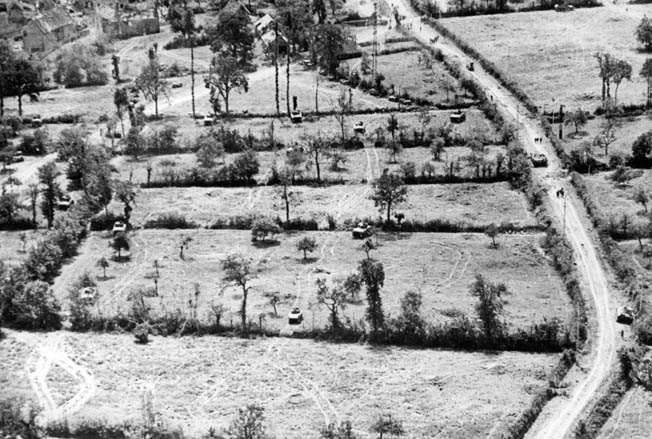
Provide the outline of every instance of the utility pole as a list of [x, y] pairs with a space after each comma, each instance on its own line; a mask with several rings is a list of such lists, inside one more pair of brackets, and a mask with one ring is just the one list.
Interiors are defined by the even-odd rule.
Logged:
[[566, 195], [564, 192], [563, 199], [563, 219], [562, 236], [562, 240], [565, 236], [565, 232], [566, 214]]
[[275, 73], [275, 95], [276, 113], [278, 117], [280, 115], [279, 96], [279, 80], [278, 57], [279, 53], [278, 48], [278, 22], [275, 21], [274, 25], [275, 37], [275, 55], [274, 59]]

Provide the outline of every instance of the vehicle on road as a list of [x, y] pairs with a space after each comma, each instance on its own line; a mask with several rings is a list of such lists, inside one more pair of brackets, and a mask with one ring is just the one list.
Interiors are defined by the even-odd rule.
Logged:
[[617, 313], [616, 322], [621, 324], [630, 325], [634, 322], [634, 310], [627, 306], [622, 306], [617, 309]]
[[206, 126], [212, 126], [214, 123], [214, 117], [210, 115], [206, 115], [203, 119], [203, 125]]
[[364, 134], [366, 130], [365, 127], [363, 120], [355, 123], [353, 130], [355, 134]]
[[303, 320], [303, 316], [301, 311], [300, 309], [295, 307], [289, 312], [288, 317], [288, 323], [291, 325], [296, 325], [300, 324]]
[[292, 123], [302, 123], [302, 114], [299, 110], [295, 110], [290, 112], [290, 119]]
[[73, 199], [68, 195], [62, 195], [57, 201], [56, 207], [61, 210], [66, 210], [73, 206], [75, 203]]
[[373, 234], [373, 227], [365, 222], [360, 222], [352, 231], [352, 237], [355, 239], [363, 239], [368, 237]]
[[533, 167], [547, 167], [548, 165], [548, 161], [547, 157], [543, 154], [530, 154], [529, 157]]

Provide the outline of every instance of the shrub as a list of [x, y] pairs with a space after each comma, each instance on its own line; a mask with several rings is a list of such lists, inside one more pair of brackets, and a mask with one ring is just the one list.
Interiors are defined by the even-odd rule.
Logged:
[[57, 330], [61, 328], [60, 306], [53, 294], [49, 284], [40, 280], [36, 280], [26, 283], [23, 288], [19, 288], [15, 295], [12, 299], [10, 312], [13, 325], [20, 328], [31, 329]]
[[159, 228], [164, 229], [190, 229], [200, 227], [197, 223], [187, 220], [183, 214], [173, 212], [171, 213], [165, 213], [158, 216], [157, 218], [148, 220], [143, 227], [149, 229]]
[[90, 230], [93, 231], [102, 231], [111, 230], [111, 229], [116, 221], [120, 221], [123, 222], [124, 220], [123, 216], [114, 213], [110, 211], [101, 213], [91, 218], [89, 222]]
[[282, 230], [278, 224], [272, 220], [268, 218], [259, 218], [254, 221], [251, 229], [252, 237], [252, 242], [256, 242], [259, 240], [263, 241], [267, 241], [268, 235], [271, 241], [275, 241], [274, 236], [282, 232]]
[[149, 333], [151, 329], [148, 323], [141, 323], [136, 326], [133, 332], [136, 342], [140, 344], [147, 344], [149, 341]]

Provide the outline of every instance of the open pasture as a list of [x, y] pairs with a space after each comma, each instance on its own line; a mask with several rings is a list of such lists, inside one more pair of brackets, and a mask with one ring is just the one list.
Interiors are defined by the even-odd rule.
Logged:
[[[28, 230], [29, 231], [0, 231], [0, 261], [5, 264], [12, 265], [17, 265], [25, 259], [30, 248], [40, 239], [44, 236], [44, 232]], [[24, 244], [20, 236], [24, 234], [25, 239]]]
[[652, 409], [649, 403], [651, 394], [640, 387], [634, 387], [626, 394], [621, 402], [616, 408], [610, 418], [604, 426], [598, 438], [601, 439], [614, 439], [618, 438], [637, 439], [648, 439], [652, 434], [652, 428], [649, 422], [650, 416], [652, 416]]
[[[109, 260], [112, 254], [104, 234], [94, 233], [88, 238], [74, 262], [64, 267], [55, 284], [55, 292], [62, 302], [66, 302], [68, 286], [85, 271], [97, 277], [100, 300], [98, 308], [105, 315], [111, 315], [119, 310], [127, 312], [132, 304], [126, 299], [131, 291], [154, 287], [154, 259], [159, 263], [158, 296], [147, 300], [157, 313], [163, 310], [187, 309], [187, 302], [195, 292], [195, 283], [201, 292], [197, 300], [200, 318], [210, 319], [210, 305], [222, 303], [227, 311], [226, 324], [240, 322], [237, 313], [242, 294], [239, 289], [225, 286], [220, 261], [230, 254], [239, 254], [253, 261], [257, 277], [252, 284], [254, 288], [248, 299], [248, 317], [258, 324], [258, 315], [264, 315], [266, 328], [278, 329], [285, 327], [287, 314], [293, 306], [301, 306], [305, 315], [303, 329], [328, 326], [328, 310], [316, 304], [316, 278], [331, 279], [348, 275], [357, 269], [358, 261], [366, 257], [359, 240], [353, 240], [349, 232], [314, 232], [281, 234], [277, 245], [252, 245], [250, 231], [200, 230], [183, 231], [161, 230], [142, 230], [131, 234], [131, 260], [127, 262], [111, 262], [105, 280], [101, 269], [95, 266], [96, 260], [104, 255]], [[380, 234], [378, 249], [370, 255], [384, 264], [386, 274], [385, 285], [382, 290], [385, 312], [396, 317], [400, 309], [400, 300], [407, 291], [422, 291], [425, 317], [430, 322], [446, 320], [447, 311], [455, 309], [473, 316], [476, 299], [467, 292], [477, 273], [492, 281], [505, 282], [511, 294], [506, 297], [506, 321], [514, 327], [525, 327], [544, 318], [556, 317], [566, 320], [569, 303], [561, 283], [540, 247], [541, 234], [520, 234], [500, 236], [497, 240], [499, 247], [495, 250], [489, 248], [490, 239], [482, 234]], [[296, 247], [296, 241], [305, 236], [315, 237], [319, 248], [305, 260]], [[356, 322], [364, 318], [365, 301], [353, 301], [343, 312], [343, 316]], [[276, 316], [265, 293], [279, 292], [281, 297]], [[193, 238], [182, 261], [179, 256], [179, 244], [184, 237]]]
[[0, 369], [0, 383], [11, 383], [11, 393], [34, 398], [24, 366], [38, 359], [30, 353], [46, 339], [59, 337], [58, 353], [65, 353], [82, 368], [92, 374], [95, 391], [90, 392], [70, 375], [51, 369], [45, 382], [58, 403], [71, 393], [91, 396], [70, 418], [73, 424], [80, 419], [103, 419], [115, 425], [126, 420], [141, 421], [142, 396], [149, 391], [154, 410], [166, 424], [183, 427], [185, 433], [193, 437], [204, 435], [210, 427], [227, 427], [239, 408], [255, 403], [264, 407], [267, 427], [274, 437], [315, 437], [324, 423], [351, 420], [357, 436], [366, 439], [378, 437], [369, 430], [377, 415], [389, 413], [402, 420], [410, 438], [444, 437], [454, 439], [500, 435], [531, 401], [534, 392], [546, 385], [546, 376], [557, 361], [557, 355], [481, 352], [476, 353], [392, 348], [376, 348], [352, 344], [332, 344], [303, 340], [261, 339], [247, 340], [216, 337], [155, 338], [146, 346], [135, 344], [131, 335], [107, 334], [80, 334], [65, 332], [37, 337], [27, 333], [13, 333], [0, 342], [0, 363], [7, 366]]
[[[408, 201], [392, 211], [404, 213], [407, 220], [417, 221], [440, 220], [480, 226], [496, 223], [510, 222], [518, 226], [534, 226], [538, 222], [528, 210], [526, 200], [522, 194], [509, 188], [508, 183], [484, 184], [416, 185], [408, 188]], [[185, 215], [187, 220], [196, 222], [202, 226], [209, 226], [219, 219], [250, 215], [280, 217], [285, 218], [285, 205], [278, 192], [278, 188], [266, 186], [249, 188], [178, 188], [140, 189], [132, 216], [132, 221], [136, 226], [164, 214], [174, 212]], [[373, 188], [369, 185], [335, 185], [326, 187], [295, 186], [291, 189], [301, 204], [294, 203], [290, 208], [290, 218], [314, 219], [320, 224], [326, 224], [327, 217], [332, 216], [340, 226], [347, 220], [384, 217], [370, 198]], [[108, 207], [116, 213], [122, 213], [122, 205], [114, 200]]]
[[[567, 13], [548, 11], [445, 19], [440, 20], [446, 27], [476, 49], [517, 82], [530, 97], [540, 106], [547, 106], [548, 112], [563, 103], [567, 110], [579, 107], [591, 111], [600, 104], [601, 84], [597, 62], [593, 55], [597, 52], [608, 52], [631, 63], [633, 68], [632, 82], [624, 82], [617, 93], [619, 102], [643, 103], [646, 88], [643, 79], [637, 76], [647, 55], [638, 51], [639, 47], [633, 32], [640, 21], [640, 16], [647, 6], [628, 4], [616, 10], [610, 7], [586, 8]], [[626, 12], [625, 7], [633, 12]]]

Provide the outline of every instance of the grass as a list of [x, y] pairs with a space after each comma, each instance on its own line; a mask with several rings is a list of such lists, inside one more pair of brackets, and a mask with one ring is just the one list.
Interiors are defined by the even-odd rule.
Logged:
[[548, 111], [562, 103], [569, 110], [580, 107], [591, 110], [599, 105], [601, 93], [597, 62], [593, 56], [597, 51], [609, 52], [630, 62], [633, 68], [632, 83], [622, 83], [617, 96], [620, 102], [643, 103], [646, 84], [638, 75], [646, 57], [645, 53], [639, 53], [634, 31], [640, 20], [637, 14], [642, 14], [646, 5], [629, 5], [625, 6], [633, 11], [630, 16], [624, 12], [616, 14], [608, 7], [579, 9], [569, 13], [550, 11], [445, 19], [441, 20], [443, 24], [478, 50], [516, 81], [539, 106], [548, 105]]
[[[410, 187], [408, 191], [408, 201], [393, 211], [405, 213], [405, 220], [425, 221], [437, 219], [480, 226], [508, 221], [520, 226], [537, 225], [536, 220], [528, 210], [523, 195], [510, 189], [507, 183], [483, 184], [419, 185]], [[228, 218], [237, 215], [285, 216], [284, 204], [275, 187], [257, 187], [253, 188], [169, 188], [140, 190], [132, 216], [132, 221], [138, 225], [163, 213], [176, 212], [184, 214], [186, 218], [205, 226], [211, 225], [219, 218]], [[290, 218], [315, 219], [318, 223], [325, 224], [328, 215], [334, 217], [341, 226], [345, 220], [370, 217], [375, 218], [381, 215], [370, 198], [373, 189], [368, 185], [336, 185], [323, 188], [315, 188], [303, 186], [292, 188], [302, 204], [291, 206]], [[114, 200], [108, 209], [122, 213], [122, 205]]]
[[[30, 248], [40, 239], [44, 236], [44, 230], [36, 231], [28, 230], [26, 231], [0, 231], [0, 261], [9, 265], [17, 265], [25, 259]], [[19, 235], [25, 233], [26, 239], [25, 252], [22, 251], [23, 245]]]
[[636, 191], [640, 188], [647, 189], [652, 182], [652, 171], [648, 170], [644, 170], [642, 176], [631, 180], [628, 185], [618, 185], [614, 182], [607, 179], [613, 172], [605, 172], [584, 177], [591, 196], [596, 202], [605, 218], [613, 217], [617, 220], [621, 219], [623, 215], [627, 215], [634, 224], [644, 225], [648, 223], [643, 206], [636, 203], [633, 199]]
[[621, 402], [617, 407], [609, 420], [602, 429], [599, 439], [621, 438], [638, 439], [644, 439], [650, 437], [650, 426], [648, 421], [652, 413], [652, 409], [649, 404], [649, 393], [639, 387], [633, 387], [625, 396]]
[[[103, 255], [109, 259], [112, 253], [103, 234], [92, 234], [83, 245], [76, 260], [65, 268], [53, 287], [59, 299], [65, 304], [68, 286], [81, 274], [87, 272], [97, 277], [99, 293], [102, 298], [98, 308], [105, 315], [110, 315], [120, 309], [126, 313], [131, 305], [126, 299], [130, 291], [153, 287], [154, 259], [160, 263], [159, 296], [149, 303], [157, 310], [187, 309], [187, 301], [195, 292], [195, 284], [200, 288], [199, 314], [202, 319], [209, 318], [210, 303], [222, 303], [228, 311], [225, 324], [240, 322], [237, 312], [241, 299], [241, 290], [224, 285], [220, 261], [230, 254], [237, 253], [253, 260], [258, 278], [252, 282], [254, 288], [248, 299], [248, 316], [257, 324], [259, 315], [265, 315], [265, 327], [282, 330], [287, 314], [293, 306], [300, 306], [305, 313], [304, 328], [327, 327], [328, 310], [316, 304], [316, 279], [345, 276], [357, 269], [358, 261], [366, 257], [359, 240], [352, 240], [349, 232], [315, 232], [280, 235], [280, 244], [260, 247], [252, 245], [249, 231], [203, 230], [186, 231], [143, 230], [132, 234], [131, 262], [110, 264], [106, 279], [94, 262]], [[467, 292], [476, 274], [484, 274], [489, 280], [505, 282], [512, 294], [506, 297], [506, 321], [515, 327], [527, 327], [545, 317], [566, 319], [569, 303], [561, 283], [540, 248], [541, 234], [523, 234], [498, 236], [498, 250], [489, 249], [490, 239], [480, 234], [381, 234], [378, 250], [372, 251], [372, 256], [383, 263], [386, 275], [383, 297], [385, 312], [396, 317], [400, 308], [400, 300], [407, 291], [421, 291], [424, 297], [424, 314], [428, 321], [439, 322], [449, 319], [443, 314], [455, 308], [473, 316], [476, 299]], [[302, 236], [313, 236], [318, 244], [318, 250], [305, 261], [295, 245]], [[349, 303], [343, 315], [355, 322], [364, 319], [365, 301]], [[281, 300], [276, 317], [265, 293], [280, 292]], [[179, 243], [184, 236], [190, 236], [192, 241], [183, 261], [179, 257]]]
[[[141, 398], [145, 391], [151, 391], [154, 411], [168, 424], [183, 426], [185, 433], [196, 437], [206, 432], [209, 426], [227, 427], [238, 409], [248, 404], [257, 403], [264, 407], [269, 432], [276, 437], [313, 437], [326, 422], [351, 420], [358, 435], [363, 439], [377, 437], [369, 430], [376, 416], [390, 412], [401, 421], [411, 437], [442, 437], [457, 439], [501, 434], [507, 424], [528, 404], [536, 390], [546, 385], [546, 375], [556, 362], [557, 355], [510, 353], [475, 353], [387, 348], [378, 349], [357, 345], [340, 345], [301, 340], [264, 339], [246, 340], [208, 337], [198, 338], [155, 338], [148, 346], [136, 345], [130, 335], [107, 334], [99, 335], [61, 333], [64, 341], [61, 345], [74, 360], [91, 371], [98, 385], [95, 394], [72, 418], [73, 423], [81, 419], [104, 419], [114, 424], [129, 419], [140, 422]], [[0, 360], [4, 366], [0, 371], [0, 382], [11, 383], [11, 393], [32, 396], [24, 365], [30, 350], [10, 336], [1, 342]], [[74, 385], [73, 377], [66, 375], [58, 385], [50, 375], [46, 381], [49, 386]]]

